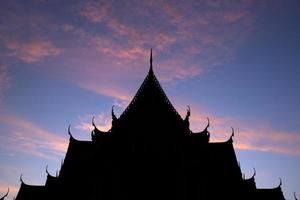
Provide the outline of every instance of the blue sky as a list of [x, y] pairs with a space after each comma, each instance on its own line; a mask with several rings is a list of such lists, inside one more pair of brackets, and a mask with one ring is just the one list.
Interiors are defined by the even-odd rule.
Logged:
[[0, 194], [6, 194], [7, 186], [11, 188], [10, 199], [17, 193], [19, 185], [19, 176], [22, 172], [24, 181], [30, 184], [43, 184], [46, 178], [45, 167], [49, 164], [49, 171], [54, 174], [59, 168], [68, 144], [67, 126], [72, 123], [72, 132], [75, 137], [84, 140], [90, 140], [91, 120], [95, 115], [97, 125], [103, 129], [110, 129], [110, 110], [112, 105], [116, 105], [116, 113], [120, 115], [141, 84], [149, 68], [149, 48], [153, 48], [155, 73], [176, 109], [184, 116], [187, 105], [191, 107], [191, 127], [193, 131], [201, 131], [206, 125], [206, 117], [210, 117], [211, 125], [210, 129], [212, 141], [224, 141], [231, 135], [231, 125], [236, 131], [234, 140], [237, 156], [246, 177], [251, 176], [255, 167], [257, 173], [256, 177], [257, 187], [269, 188], [278, 186], [280, 176], [283, 181], [282, 189], [287, 199], [291, 199], [294, 191], [300, 197], [300, 92], [300, 3], [296, 0], [257, 1], [253, 0], [229, 1], [210, 0], [192, 1], [132, 1], [48, 1], [44, 0], [20, 1], [13, 0], [0, 2], [0, 161]]

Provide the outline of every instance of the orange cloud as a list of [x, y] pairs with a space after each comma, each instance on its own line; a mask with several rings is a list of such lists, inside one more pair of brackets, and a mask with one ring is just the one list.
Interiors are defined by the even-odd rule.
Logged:
[[7, 141], [0, 145], [10, 151], [16, 151], [25, 152], [38, 157], [42, 157], [48, 159], [52, 159], [54, 156], [63, 155], [66, 151], [68, 144], [67, 138], [62, 137], [57, 134], [47, 131], [41, 128], [29, 121], [10, 115], [6, 115], [0, 114], [0, 123], [9, 126], [10, 132], [9, 136], [1, 135], [0, 137], [7, 137], [0, 140], [1, 141]]
[[51, 41], [45, 40], [38, 40], [25, 43], [19, 43], [21, 42], [14, 40], [12, 40], [6, 43], [6, 47], [12, 51], [11, 57], [12, 56], [14, 56], [21, 60], [25, 62], [31, 63], [39, 61], [47, 57], [52, 56], [56, 56], [60, 55], [63, 51], [63, 49], [55, 47], [52, 43]]
[[5, 193], [6, 195], [6, 193], [9, 187], [9, 194], [7, 198], [10, 198], [11, 197], [11, 199], [13, 199], [12, 197], [14, 197], [16, 196], [18, 191], [19, 191], [19, 187], [14, 185], [3, 183], [5, 182], [0, 181], [0, 197], [2, 197]]

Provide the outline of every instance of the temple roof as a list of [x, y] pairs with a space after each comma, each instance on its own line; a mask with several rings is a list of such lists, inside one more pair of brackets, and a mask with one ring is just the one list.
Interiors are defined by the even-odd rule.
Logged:
[[44, 199], [45, 197], [45, 186], [35, 185], [29, 185], [23, 182], [22, 181], [18, 194], [16, 198], [16, 200], [22, 199], [26, 199], [37, 200]]
[[280, 186], [279, 186], [275, 188], [265, 189], [257, 189], [256, 192], [256, 196], [258, 200], [272, 199], [273, 200], [285, 200], [283, 193]]
[[119, 119], [120, 120], [124, 120], [128, 118], [131, 118], [132, 115], [136, 115], [141, 110], [145, 111], [145, 110], [149, 111], [150, 110], [146, 108], [155, 108], [164, 109], [159, 111], [161, 113], [165, 111], [169, 113], [171, 113], [172, 117], [182, 120], [181, 116], [178, 113], [169, 100], [161, 86], [155, 75], [153, 70], [152, 57], [152, 51], [151, 49], [150, 62], [150, 68], [148, 73], [142, 84], [135, 95], [133, 99], [125, 110], [121, 115]]

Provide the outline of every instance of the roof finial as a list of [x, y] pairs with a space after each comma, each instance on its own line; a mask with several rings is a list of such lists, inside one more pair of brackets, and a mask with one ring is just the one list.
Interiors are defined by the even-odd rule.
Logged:
[[188, 121], [190, 116], [190, 106], [187, 106], [187, 113], [185, 119], [185, 121]]
[[6, 199], [4, 198], [7, 197], [9, 193], [9, 187], [8, 190], [6, 194], [1, 198], [0, 199], [2, 200]]
[[279, 178], [280, 182], [278, 187], [281, 187], [282, 185], [282, 180], [283, 179]]
[[23, 175], [21, 173], [20, 178], [20, 182], [23, 183], [23, 178], [22, 180]]
[[95, 121], [94, 123], [95, 119], [95, 116], [93, 116], [92, 119], [92, 127], [93, 125], [95, 129], [96, 128]]
[[210, 125], [210, 121], [208, 117], [207, 118], [207, 125], [205, 129], [207, 132], [207, 130]]
[[256, 169], [254, 168], [253, 167], [254, 171], [253, 176], [252, 177], [256, 176]]
[[153, 69], [153, 62], [152, 53], [152, 49], [151, 47], [150, 60], [150, 71], [154, 70]]
[[114, 113], [114, 109], [115, 105], [113, 105], [111, 110], [112, 120], [117, 120], [117, 118], [115, 114]]
[[48, 163], [46, 166], [46, 171], [47, 175], [51, 175], [50, 174], [48, 170]]
[[70, 139], [73, 139], [73, 137], [70, 130], [71, 128], [71, 124], [69, 124], [68, 129], [68, 133], [70, 137]]

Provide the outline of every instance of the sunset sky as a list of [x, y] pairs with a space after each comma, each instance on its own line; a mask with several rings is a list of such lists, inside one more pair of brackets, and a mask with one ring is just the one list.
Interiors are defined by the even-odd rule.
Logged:
[[300, 0], [205, 0], [171, 1], [155, 0], [101, 1], [33, 0], [29, 1], [3, 0], [0, 4], [0, 197], [10, 188], [9, 200], [16, 194], [20, 185], [19, 177], [22, 172], [24, 182], [31, 184], [44, 184], [46, 177], [45, 167], [54, 175], [60, 168], [61, 161], [64, 157], [69, 140], [67, 132], [68, 125], [72, 124], [71, 132], [75, 138], [82, 140], [90, 140], [91, 118], [96, 115], [96, 123], [100, 129], [106, 130], [110, 128], [111, 118], [110, 113], [111, 107], [115, 104], [117, 117], [121, 114], [132, 98], [148, 72], [150, 49], [153, 48], [154, 63], [154, 71], [166, 93], [176, 109], [184, 117], [188, 104], [191, 108], [191, 128], [194, 132], [203, 130], [206, 125], [206, 116], [210, 119], [211, 141], [225, 141], [231, 136], [231, 125], [235, 130], [234, 144], [239, 162], [246, 178], [252, 176], [254, 167], [257, 173], [255, 177], [258, 188], [270, 188], [278, 186], [280, 176], [283, 182], [282, 187], [286, 199], [293, 199], [294, 191], [300, 199], [300, 22]]

